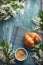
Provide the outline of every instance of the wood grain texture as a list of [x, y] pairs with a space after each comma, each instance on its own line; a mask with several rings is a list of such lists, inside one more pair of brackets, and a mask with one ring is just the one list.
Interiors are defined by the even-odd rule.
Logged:
[[28, 29], [29, 28], [31, 30], [35, 28], [34, 24], [32, 22], [32, 18], [34, 18], [37, 14], [38, 10], [39, 12], [40, 6], [40, 0], [24, 0], [28, 2], [25, 2], [25, 7], [23, 11], [25, 12], [22, 14], [19, 12], [16, 17], [14, 17], [6, 21], [3, 21], [2, 25], [0, 22], [0, 32], [1, 30], [0, 35], [2, 39], [2, 37], [3, 35], [3, 39], [4, 39], [10, 42], [10, 40], [12, 32], [13, 26], [17, 26], [24, 27]]

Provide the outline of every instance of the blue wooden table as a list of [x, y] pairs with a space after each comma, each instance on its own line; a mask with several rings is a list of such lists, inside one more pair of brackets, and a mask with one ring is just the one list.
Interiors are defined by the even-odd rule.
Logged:
[[37, 17], [37, 14], [39, 10], [41, 7], [41, 1], [39, 0], [25, 0], [27, 1], [23, 4], [25, 4], [25, 8], [20, 11], [19, 12], [16, 16], [17, 17], [14, 17], [6, 21], [4, 21], [0, 22], [0, 37], [4, 39], [7, 39], [8, 42], [10, 42], [10, 40], [12, 32], [13, 26], [17, 26], [24, 27], [28, 29], [29, 28], [31, 30], [35, 28], [35, 26], [32, 22], [32, 20], [36, 15]]
[[[15, 25], [16, 26], [23, 27], [29, 30], [30, 31], [34, 29], [35, 28], [35, 24], [33, 24], [32, 19], [33, 18], [37, 15], [37, 13], [40, 8], [40, 1], [38, 0], [29, 0], [31, 1], [27, 1], [25, 4], [25, 7], [22, 11], [24, 12], [19, 11], [19, 13], [15, 16], [17, 17], [13, 17], [6, 21], [4, 21], [0, 22], [0, 40], [4, 40], [2, 39], [9, 41], [7, 42], [11, 42], [11, 36], [13, 40], [13, 38], [12, 35], [13, 37], [12, 33]], [[18, 62], [14, 65], [36, 65], [32, 57], [33, 53], [34, 52], [27, 49], [28, 53], [28, 58], [23, 62]], [[16, 51], [16, 48], [20, 47], [24, 47], [25, 48], [24, 46], [19, 43], [16, 42], [16, 43], [12, 41], [12, 45], [13, 44], [15, 43], [14, 48]]]

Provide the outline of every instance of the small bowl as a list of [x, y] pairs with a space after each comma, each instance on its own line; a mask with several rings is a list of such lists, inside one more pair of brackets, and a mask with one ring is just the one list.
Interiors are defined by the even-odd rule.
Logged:
[[[25, 61], [23, 60], [27, 59], [28, 54], [26, 50], [27, 49], [22, 48], [18, 48], [15, 52], [15, 56], [16, 60], [21, 61]], [[16, 56], [17, 51], [20, 51], [18, 50], [23, 50], [26, 54], [25, 58], [21, 59], [17, 58], [17, 54]]]

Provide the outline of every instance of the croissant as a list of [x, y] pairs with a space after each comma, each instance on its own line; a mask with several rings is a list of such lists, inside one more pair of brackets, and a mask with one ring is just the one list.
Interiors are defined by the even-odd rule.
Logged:
[[24, 43], [30, 48], [34, 48], [36, 43], [39, 43], [41, 40], [41, 38], [39, 34], [34, 32], [28, 32], [30, 33], [26, 33], [24, 36]]
[[25, 34], [24, 37], [24, 41], [26, 45], [30, 48], [34, 48], [35, 46], [33, 39], [27, 34]]
[[34, 40], [34, 42], [38, 43], [42, 40], [41, 39], [40, 35], [34, 32], [31, 32], [27, 34]]

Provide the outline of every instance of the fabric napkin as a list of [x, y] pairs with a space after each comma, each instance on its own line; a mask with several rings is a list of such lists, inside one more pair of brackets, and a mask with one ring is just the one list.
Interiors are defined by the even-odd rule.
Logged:
[[[22, 27], [16, 26], [14, 26], [13, 32], [11, 38], [11, 43], [13, 43], [13, 47], [15, 44], [16, 48], [20, 47], [23, 47], [23, 38], [25, 33], [30, 31]], [[17, 47], [17, 46], [18, 46], [19, 47]]]

